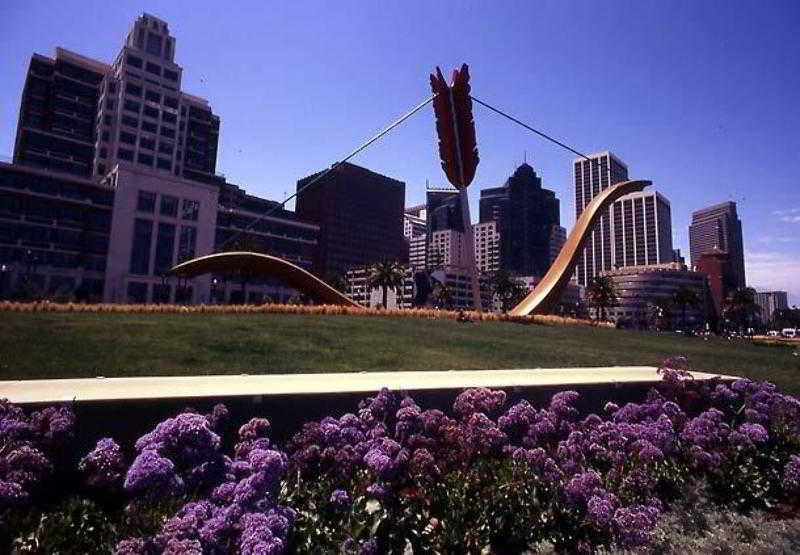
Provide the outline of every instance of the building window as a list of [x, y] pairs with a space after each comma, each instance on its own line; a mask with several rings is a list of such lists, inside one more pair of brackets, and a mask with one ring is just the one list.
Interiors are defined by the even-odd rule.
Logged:
[[184, 199], [182, 203], [182, 210], [181, 219], [195, 221], [198, 219], [199, 206], [199, 202], [194, 200]]
[[128, 100], [126, 99], [124, 103], [124, 109], [138, 114], [140, 109], [140, 105], [139, 103], [132, 100]]
[[128, 115], [122, 115], [121, 122], [122, 124], [130, 127], [137, 128], [138, 126], [138, 120], [135, 118]]
[[157, 92], [149, 90], [147, 90], [145, 94], [145, 96], [146, 100], [158, 103], [160, 102], [161, 98], [160, 94]]
[[133, 95], [131, 96], [141, 97], [142, 93], [142, 88], [139, 86], [129, 82], [126, 85], [126, 93]]
[[122, 160], [131, 161], [133, 160], [133, 151], [121, 148], [119, 148], [117, 153], [117, 157]]
[[137, 211], [151, 213], [153, 213], [155, 209], [156, 196], [155, 192], [139, 190], [137, 200]]
[[163, 74], [165, 78], [172, 81], [177, 82], [178, 76], [177, 72], [171, 70], [165, 69]]
[[153, 166], [154, 159], [152, 155], [142, 153], [138, 153], [137, 161], [139, 164], [151, 167]]
[[142, 66], [142, 59], [128, 54], [127, 59], [127, 64], [137, 68], [141, 68]]
[[103, 159], [107, 158], [107, 149], [104, 147], [99, 149], [99, 157]]
[[171, 155], [173, 151], [174, 146], [170, 143], [162, 141], [161, 143], [160, 141], [158, 148], [158, 152], [162, 154]]
[[149, 274], [150, 250], [151, 246], [153, 222], [150, 220], [136, 218], [134, 222], [134, 233], [130, 264], [130, 274], [145, 275]]
[[162, 119], [163, 121], [168, 123], [175, 124], [177, 121], [177, 116], [168, 112], [164, 112], [162, 115]]
[[127, 288], [128, 303], [146, 303], [147, 297], [148, 284], [139, 282], [129, 282]]
[[110, 99], [106, 99], [106, 105], [107, 109], [112, 110], [114, 109], [115, 104], [113, 100], [109, 98]]
[[146, 50], [148, 53], [157, 56], [161, 56], [162, 42], [162, 38], [158, 35], [151, 33], [147, 33]]
[[172, 167], [171, 160], [161, 158], [157, 158], [157, 168], [165, 170], [170, 171]]
[[191, 259], [195, 257], [196, 241], [196, 228], [192, 226], [181, 226], [180, 232], [178, 256], [178, 263]]
[[167, 128], [162, 126], [160, 130], [160, 134], [165, 137], [174, 139], [175, 135], [175, 133], [174, 129]]
[[146, 121], [142, 121], [141, 128], [144, 132], [145, 131], [152, 133], [156, 133], [157, 132], [158, 126], [154, 123]]
[[177, 98], [172, 97], [168, 96], [164, 96], [164, 105], [171, 108], [176, 109], [178, 108], [178, 102]]
[[107, 91], [112, 94], [116, 92], [116, 86], [114, 82], [108, 82], [107, 87]]
[[158, 119], [159, 114], [158, 110], [149, 106], [145, 106], [144, 109], [144, 115], [155, 119]]
[[110, 115], [104, 115], [103, 120], [105, 125], [111, 125], [112, 119]]
[[144, 148], [148, 150], [154, 150], [155, 148], [155, 142], [153, 139], [149, 139], [145, 137], [140, 137], [139, 144], [141, 148]]
[[160, 212], [162, 216], [177, 217], [178, 204], [179, 198], [169, 195], [162, 195], [161, 198]]
[[102, 133], [101, 138], [102, 136], [102, 141], [107, 142], [109, 141], [110, 137], [109, 131], [107, 130], [103, 130]]
[[[158, 235], [156, 247], [154, 273], [157, 275], [164, 275], [173, 265], [173, 256], [175, 240], [175, 225], [167, 223], [159, 223], [158, 228]], [[162, 197], [162, 214], [163, 212], [163, 199]]]
[[146, 71], [154, 75], [160, 76], [161, 74], [161, 67], [156, 64], [151, 63], [147, 61], [146, 67]]
[[119, 140], [121, 143], [130, 144], [135, 144], [135, 139], [137, 138], [133, 134], [122, 131], [121, 131], [119, 135]]

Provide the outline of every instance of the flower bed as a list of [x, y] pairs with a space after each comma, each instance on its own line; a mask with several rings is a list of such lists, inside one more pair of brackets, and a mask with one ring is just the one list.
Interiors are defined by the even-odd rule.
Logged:
[[524, 400], [508, 407], [505, 392], [471, 388], [457, 395], [450, 414], [418, 406], [410, 396], [385, 390], [361, 402], [355, 412], [306, 423], [284, 447], [270, 440], [270, 422], [257, 417], [236, 428], [221, 404], [208, 414], [187, 411], [164, 421], [131, 445], [119, 445], [111, 438], [101, 438], [91, 453], [72, 454], [69, 441], [79, 426], [68, 407], [51, 407], [30, 414], [8, 403], [0, 404], [0, 500], [5, 548], [20, 552], [213, 553], [362, 553], [415, 552], [512, 553], [547, 545], [561, 551], [591, 551], [601, 547], [628, 549], [650, 545], [674, 509], [701, 489], [714, 507], [743, 514], [762, 509], [777, 518], [796, 515], [800, 490], [800, 402], [767, 384], [741, 380], [728, 384], [717, 381], [695, 382], [685, 377], [685, 360], [673, 359], [664, 363], [662, 383], [638, 403], [607, 404], [602, 414], [580, 414], [575, 407], [579, 394], [568, 390], [554, 395], [547, 406], [536, 407]]

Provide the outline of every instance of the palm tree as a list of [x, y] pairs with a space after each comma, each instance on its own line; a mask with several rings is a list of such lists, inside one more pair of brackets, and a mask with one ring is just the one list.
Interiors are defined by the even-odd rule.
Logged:
[[754, 316], [760, 312], [760, 307], [755, 301], [756, 290], [750, 287], [746, 287], [733, 290], [729, 293], [723, 304], [723, 313], [725, 317], [736, 324], [740, 330], [748, 326]]
[[694, 289], [686, 286], [680, 286], [674, 293], [672, 297], [673, 304], [680, 306], [682, 311], [682, 327], [686, 329], [687, 317], [686, 315], [688, 307], [695, 308], [701, 304], [701, 300]]
[[436, 284], [433, 291], [432, 295], [434, 303], [437, 308], [442, 308], [447, 309], [452, 308], [453, 302], [452, 292], [446, 284], [436, 280]]
[[501, 302], [501, 311], [507, 312], [521, 300], [528, 291], [524, 283], [518, 279], [510, 272], [506, 270], [499, 270], [492, 275], [490, 283], [492, 292]]
[[606, 308], [616, 305], [617, 299], [617, 295], [613, 281], [609, 276], [595, 276], [589, 283], [586, 289], [586, 296], [587, 302], [597, 310], [596, 317], [599, 320], [605, 320]]
[[373, 265], [367, 269], [367, 282], [370, 288], [380, 287], [382, 290], [382, 306], [387, 309], [387, 297], [389, 288], [396, 289], [404, 284], [405, 276], [405, 267], [397, 261], [384, 260]]

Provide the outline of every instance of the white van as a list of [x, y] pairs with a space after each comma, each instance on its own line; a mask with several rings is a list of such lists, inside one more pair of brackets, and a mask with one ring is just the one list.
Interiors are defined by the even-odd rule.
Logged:
[[797, 336], [797, 330], [794, 328], [784, 328], [781, 333], [782, 333], [783, 337], [788, 338], [796, 338]]

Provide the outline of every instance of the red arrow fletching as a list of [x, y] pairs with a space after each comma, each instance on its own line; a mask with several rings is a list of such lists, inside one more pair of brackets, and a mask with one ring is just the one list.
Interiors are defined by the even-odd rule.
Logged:
[[460, 70], [454, 70], [452, 76], [452, 84], [448, 85], [438, 67], [435, 74], [431, 74], [431, 87], [435, 96], [433, 104], [439, 141], [439, 150], [442, 167], [450, 183], [460, 190], [466, 188], [474, 178], [479, 160], [470, 94], [468, 65], [463, 64]]

